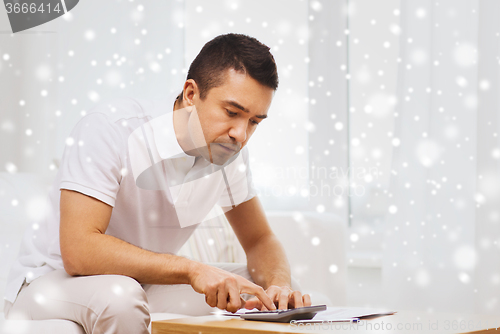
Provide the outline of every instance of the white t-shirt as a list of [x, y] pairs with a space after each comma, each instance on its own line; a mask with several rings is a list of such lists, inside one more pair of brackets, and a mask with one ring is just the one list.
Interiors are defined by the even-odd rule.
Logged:
[[25, 279], [29, 283], [38, 277], [55, 269], [63, 269], [59, 240], [59, 213], [60, 189], [69, 189], [95, 198], [114, 207], [106, 233], [149, 251], [176, 254], [200, 223], [223, 213], [231, 208], [254, 197], [256, 193], [252, 184], [247, 147], [243, 148], [237, 156], [222, 167], [211, 164], [202, 158], [187, 155], [178, 144], [173, 127], [173, 107], [176, 95], [172, 93], [165, 98], [158, 100], [141, 100], [130, 98], [121, 98], [98, 105], [78, 122], [67, 141], [59, 170], [49, 194], [51, 207], [45, 218], [35, 223], [25, 231], [18, 259], [10, 270], [4, 299], [14, 301]]

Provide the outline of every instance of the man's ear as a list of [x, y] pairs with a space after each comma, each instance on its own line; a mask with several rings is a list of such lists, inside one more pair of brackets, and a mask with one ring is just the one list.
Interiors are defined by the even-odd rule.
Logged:
[[194, 100], [199, 97], [199, 91], [198, 87], [196, 83], [193, 79], [188, 79], [185, 83], [183, 89], [183, 102], [184, 106], [194, 106]]

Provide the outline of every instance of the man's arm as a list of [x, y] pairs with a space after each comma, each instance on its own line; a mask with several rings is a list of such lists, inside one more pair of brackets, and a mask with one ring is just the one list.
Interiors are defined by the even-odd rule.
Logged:
[[160, 254], [145, 250], [109, 235], [104, 234], [108, 226], [112, 211], [112, 207], [96, 199], [77, 192], [62, 189], [60, 203], [60, 247], [65, 270], [71, 275], [84, 275], [117, 274], [124, 275], [135, 278], [139, 283], [156, 284], [189, 284], [188, 274], [192, 272], [193, 260], [170, 254]]
[[270, 228], [257, 195], [250, 200], [239, 205], [225, 214], [234, 231], [246, 254], [247, 258], [247, 266], [250, 274], [256, 283], [266, 289], [271, 285], [287, 286], [291, 287], [291, 282], [290, 267], [284, 250], [281, 244]]
[[112, 211], [112, 207], [96, 199], [77, 192], [62, 189], [60, 203], [60, 244], [62, 259], [66, 272], [72, 276], [81, 275], [90, 275], [113, 274], [129, 276], [144, 284], [190, 284], [196, 292], [204, 294], [208, 305], [233, 312], [239, 309], [244, 303], [240, 296], [241, 292], [254, 295], [267, 306], [274, 310], [273, 302], [265, 292], [263, 288], [238, 275], [233, 274], [218, 268], [172, 254], [162, 254], [148, 251], [105, 233], [109, 223]]
[[[279, 309], [287, 309], [289, 303], [296, 307], [307, 306], [311, 305], [309, 294], [302, 296], [300, 292], [291, 290], [291, 280], [290, 267], [284, 250], [281, 244], [272, 231], [268, 223], [263, 209], [257, 196], [237, 206], [226, 213], [226, 217], [231, 225], [247, 256], [247, 266], [250, 274], [255, 282], [263, 287], [274, 301], [279, 303]], [[261, 304], [255, 301], [246, 304], [260, 308]]]

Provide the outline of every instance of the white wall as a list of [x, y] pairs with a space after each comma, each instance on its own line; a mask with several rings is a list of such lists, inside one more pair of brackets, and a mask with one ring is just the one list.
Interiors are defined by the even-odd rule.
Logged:
[[[157, 97], [166, 93], [173, 88], [182, 87], [183, 79], [184, 36], [183, 25], [184, 17], [182, 1], [138, 2], [117, 0], [101, 2], [91, 1], [81, 2], [65, 16], [24, 32], [14, 34], [0, 33], [0, 169], [12, 169], [15, 165], [18, 171], [53, 175], [53, 160], [61, 158], [66, 138], [77, 121], [96, 104], [118, 96], [129, 95], [140, 97]], [[5, 32], [10, 30], [9, 22], [5, 11], [0, 11], [0, 30]]]

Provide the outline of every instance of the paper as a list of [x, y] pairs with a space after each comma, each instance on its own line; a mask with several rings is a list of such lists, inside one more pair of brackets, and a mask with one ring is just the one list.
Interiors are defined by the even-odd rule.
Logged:
[[357, 321], [365, 317], [376, 316], [391, 315], [397, 312], [376, 309], [364, 308], [348, 308], [332, 307], [328, 307], [327, 310], [318, 312], [312, 319], [304, 320], [298, 320], [294, 322], [299, 323], [329, 322], [350, 321]]

